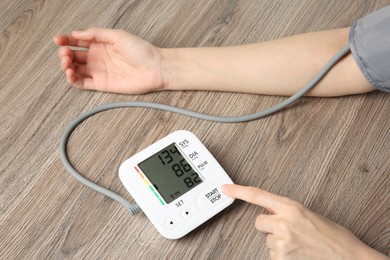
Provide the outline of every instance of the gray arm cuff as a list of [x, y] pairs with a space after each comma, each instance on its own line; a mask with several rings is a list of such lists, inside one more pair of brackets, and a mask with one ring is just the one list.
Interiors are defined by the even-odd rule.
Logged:
[[349, 35], [349, 42], [350, 48], [355, 60], [365, 77], [371, 85], [382, 91], [390, 92], [390, 6], [387, 6], [359, 20], [352, 25]]

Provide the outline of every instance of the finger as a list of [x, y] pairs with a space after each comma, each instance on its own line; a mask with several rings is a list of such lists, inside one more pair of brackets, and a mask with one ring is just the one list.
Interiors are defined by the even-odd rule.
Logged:
[[275, 216], [271, 215], [265, 215], [263, 214], [256, 217], [255, 226], [259, 231], [267, 233], [275, 233], [276, 229], [275, 224]]
[[91, 42], [79, 39], [74, 38], [72, 35], [68, 35], [62, 34], [63, 35], [58, 35], [54, 37], [54, 43], [60, 46], [70, 46], [87, 48], [89, 47]]
[[73, 50], [66, 46], [62, 46], [64, 47], [59, 48], [59, 57], [62, 58], [66, 56], [69, 56], [72, 60], [74, 55], [73, 53]]
[[70, 68], [65, 71], [66, 75], [67, 82], [72, 85], [76, 85], [75, 84], [77, 80], [77, 79], [74, 69]]
[[60, 65], [62, 70], [65, 71], [70, 68], [74, 69], [74, 66], [73, 66], [71, 58], [69, 56], [65, 56], [61, 58], [61, 62]]
[[88, 51], [79, 51], [73, 50], [67, 47], [61, 47], [59, 51], [59, 57], [62, 58], [66, 56], [70, 57], [70, 58], [72, 61], [72, 63], [82, 64], [86, 64], [87, 63], [88, 55]]
[[261, 206], [272, 211], [273, 212], [277, 213], [281, 206], [282, 201], [282, 197], [260, 189], [259, 188], [243, 186], [234, 184], [226, 184], [222, 186], [222, 192], [231, 197], [243, 200], [247, 202]]
[[65, 37], [66, 39], [67, 35], [62, 34], [60, 35], [56, 35], [53, 39], [53, 40], [55, 44], [60, 46], [67, 45], [63, 43], [65, 43]]
[[90, 29], [82, 31], [74, 31], [73, 30], [72, 35], [75, 39], [87, 41], [94, 41], [108, 43], [114, 44], [118, 36], [119, 30], [110, 29], [104, 28], [90, 28]]

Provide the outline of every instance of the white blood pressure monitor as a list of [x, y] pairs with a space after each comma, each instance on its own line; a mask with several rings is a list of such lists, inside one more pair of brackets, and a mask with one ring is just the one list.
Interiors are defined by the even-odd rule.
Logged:
[[235, 200], [224, 195], [220, 189], [223, 184], [233, 183], [222, 167], [195, 135], [187, 131], [179, 130], [163, 138], [127, 160], [120, 166], [119, 175], [121, 180], [128, 191], [157, 229], [165, 237], [171, 239], [177, 239], [185, 235], [230, 205]]

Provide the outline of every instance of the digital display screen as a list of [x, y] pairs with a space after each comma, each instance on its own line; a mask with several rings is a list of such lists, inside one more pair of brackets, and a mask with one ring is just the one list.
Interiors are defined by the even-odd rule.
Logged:
[[175, 143], [172, 144], [161, 150], [155, 154], [138, 164], [139, 167], [165, 201], [168, 204], [186, 193], [198, 185], [203, 182], [202, 177], [193, 169], [191, 165], [182, 155]]

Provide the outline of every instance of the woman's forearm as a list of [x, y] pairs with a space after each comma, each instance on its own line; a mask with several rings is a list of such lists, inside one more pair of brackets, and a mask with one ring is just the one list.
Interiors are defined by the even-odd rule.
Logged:
[[[208, 90], [241, 92], [274, 95], [291, 95], [306, 85], [336, 53], [348, 44], [348, 38], [349, 28], [309, 33], [253, 44], [229, 47], [161, 49], [164, 58], [165, 82], [164, 89], [177, 90]], [[337, 96], [368, 92], [374, 89], [366, 80], [354, 60], [353, 55], [349, 54], [336, 65], [308, 95], [315, 96]]]

